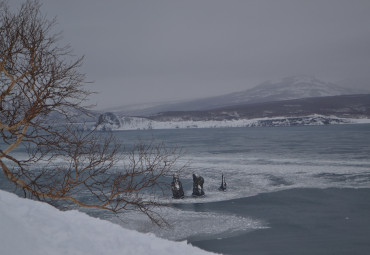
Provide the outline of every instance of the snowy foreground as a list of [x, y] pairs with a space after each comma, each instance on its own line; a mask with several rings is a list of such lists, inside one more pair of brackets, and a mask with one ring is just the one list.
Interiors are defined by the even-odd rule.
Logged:
[[0, 190], [0, 255], [14, 255], [18, 254], [39, 255], [50, 254], [57, 255], [74, 254], [100, 255], [103, 254], [108, 255], [129, 254], [142, 255], [159, 254], [164, 255], [213, 254], [187, 244], [186, 241], [180, 242], [175, 242], [162, 239], [156, 237], [152, 234], [144, 234], [134, 231], [125, 229], [113, 223], [91, 217], [83, 213], [76, 211], [69, 211], [63, 212], [47, 204], [27, 199], [20, 198], [13, 194]]

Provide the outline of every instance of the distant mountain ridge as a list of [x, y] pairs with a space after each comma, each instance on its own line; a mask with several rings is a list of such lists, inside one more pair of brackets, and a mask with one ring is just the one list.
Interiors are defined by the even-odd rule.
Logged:
[[361, 94], [363, 91], [341, 87], [333, 83], [322, 81], [313, 76], [295, 76], [291, 77], [287, 77], [275, 82], [267, 81], [251, 89], [236, 93], [230, 94], [230, 97], [234, 97], [235, 101], [252, 103], [285, 100], [305, 98], [316, 97], [320, 97], [355, 94]]
[[120, 116], [146, 116], [155, 114], [160, 112], [173, 111], [196, 111], [207, 110], [224, 107], [246, 104], [266, 102], [286, 100], [306, 98], [317, 97], [321, 97], [356, 94], [363, 94], [370, 93], [370, 91], [355, 89], [344, 88], [333, 83], [322, 81], [313, 76], [302, 75], [298, 76], [287, 77], [277, 81], [271, 81], [265, 82], [253, 88], [242, 91], [219, 96], [200, 99], [177, 103], [163, 104], [158, 104], [152, 107], [136, 109], [123, 109], [115, 108], [115, 112]]
[[316, 114], [327, 116], [335, 116], [345, 118], [370, 118], [370, 94], [362, 94], [358, 95], [348, 95], [321, 97], [313, 97], [309, 98], [285, 100], [257, 103], [253, 103], [226, 107], [202, 111], [173, 111], [163, 112], [148, 118], [159, 121], [180, 120], [191, 120], [195, 121], [202, 120], [216, 120], [247, 119], [284, 116], [289, 117], [293, 117], [306, 116]]
[[97, 130], [114, 130], [170, 128], [228, 127], [299, 125], [309, 125], [351, 123], [351, 119], [370, 121], [370, 92], [362, 91], [341, 87], [332, 83], [324, 82], [312, 76], [293, 76], [276, 81], [263, 83], [256, 87], [242, 91], [219, 96], [185, 102], [162, 105], [146, 108], [142, 108], [135, 114], [122, 111], [120, 112], [102, 114], [96, 124]]
[[106, 113], [107, 116], [102, 116], [96, 126], [98, 130], [124, 130], [147, 129], [188, 128], [231, 127], [279, 126], [340, 124], [351, 123], [370, 123], [370, 94], [363, 95], [348, 95], [285, 100], [269, 102], [255, 103], [233, 106], [201, 111], [169, 111], [146, 117], [119, 117], [112, 113]]

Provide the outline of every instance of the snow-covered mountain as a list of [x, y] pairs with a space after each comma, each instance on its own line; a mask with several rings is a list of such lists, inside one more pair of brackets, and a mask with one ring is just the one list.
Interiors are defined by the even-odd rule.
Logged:
[[[144, 129], [181, 128], [252, 126], [275, 125], [308, 125], [342, 123], [349, 123], [341, 118], [366, 119], [370, 118], [370, 92], [342, 87], [332, 83], [322, 81], [312, 76], [294, 76], [271, 82], [265, 82], [251, 89], [220, 96], [190, 101], [181, 103], [162, 105], [140, 110], [134, 114], [123, 111], [119, 112], [102, 114], [96, 124], [97, 130], [121, 130]], [[317, 119], [317, 115], [324, 116]], [[269, 118], [261, 122], [261, 119]]]
[[277, 81], [271, 82], [272, 81], [265, 82], [251, 89], [240, 92], [234, 93], [224, 96], [229, 101], [235, 104], [262, 102], [277, 101], [295, 99], [315, 97], [320, 97], [355, 94], [361, 94], [366, 92], [361, 90], [345, 88], [329, 82], [322, 81], [313, 76], [294, 76], [292, 77], [287, 77]]
[[312, 76], [301, 75], [303, 76], [298, 76], [288, 77], [275, 81], [267, 81], [253, 88], [242, 91], [205, 99], [192, 101], [192, 108], [199, 108], [197, 109], [188, 109], [191, 110], [204, 110], [236, 105], [276, 101], [305, 98], [333, 96], [355, 94], [366, 94], [366, 92], [361, 90], [345, 88], [329, 82], [324, 82]]
[[120, 110], [116, 107], [115, 112], [120, 115], [142, 116], [151, 115], [159, 112], [172, 111], [193, 111], [206, 110], [218, 108], [252, 103], [256, 103], [276, 101], [295, 99], [317, 97], [357, 94], [366, 94], [370, 92], [358, 89], [352, 89], [339, 86], [333, 83], [321, 81], [313, 76], [302, 75], [300, 76], [287, 77], [276, 81], [271, 81], [265, 82], [253, 88], [242, 91], [219, 96], [200, 99], [177, 103], [164, 104], [146, 108], [136, 109], [125, 109], [124, 107]]
[[272, 126], [312, 125], [349, 123], [370, 121], [370, 94], [363, 95], [348, 95], [285, 100], [260, 103], [254, 103], [220, 108], [202, 111], [175, 111], [163, 112], [152, 116], [142, 117], [120, 117], [112, 113], [108, 113], [101, 115], [96, 127], [99, 130], [124, 130], [147, 129], [189, 128], [231, 127]]

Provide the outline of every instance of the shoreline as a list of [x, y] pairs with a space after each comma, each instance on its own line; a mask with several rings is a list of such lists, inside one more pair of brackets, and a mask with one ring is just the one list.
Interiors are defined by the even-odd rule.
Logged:
[[186, 120], [176, 119], [165, 121], [152, 120], [152, 119], [145, 117], [124, 117], [121, 119], [115, 115], [114, 119], [115, 121], [113, 124], [111, 119], [107, 120], [106, 123], [101, 123], [95, 127], [100, 131], [116, 131], [139, 130], [158, 130], [175, 129], [220, 128], [240, 128], [263, 127], [277, 127], [300, 126], [313, 126], [334, 125], [357, 124], [370, 124], [370, 118], [349, 118], [339, 117], [332, 115], [327, 115], [313, 114], [311, 115], [305, 115], [293, 117], [289, 116], [263, 117], [250, 119], [238, 118], [234, 119], [206, 120]]

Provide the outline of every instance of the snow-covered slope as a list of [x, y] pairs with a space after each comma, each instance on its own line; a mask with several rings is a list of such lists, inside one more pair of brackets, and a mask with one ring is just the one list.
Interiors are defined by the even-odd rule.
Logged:
[[340, 95], [356, 94], [362, 92], [360, 91], [341, 87], [332, 83], [322, 81], [313, 76], [294, 76], [292, 77], [287, 77], [277, 81], [270, 81], [263, 83], [258, 86], [251, 89], [236, 93], [230, 94], [229, 97], [234, 103], [245, 102], [257, 102], [276, 101], [293, 99], [315, 97], [335, 96]]
[[200, 100], [193, 101], [192, 104], [194, 108], [196, 107], [204, 109], [209, 109], [227, 106], [244, 104], [249, 103], [256, 103], [304, 98], [334, 96], [341, 95], [358, 94], [367, 93], [361, 90], [344, 88], [332, 83], [322, 81], [312, 76], [307, 76], [303, 75], [299, 76], [288, 77], [275, 81], [271, 81], [265, 82], [253, 88], [238, 92], [216, 97]]
[[[97, 121], [97, 130], [124, 130], [147, 129], [191, 128], [232, 127], [271, 126], [313, 125], [326, 124], [369, 122], [370, 118], [370, 94], [364, 94], [362, 95], [347, 95], [323, 97], [317, 97], [269, 102], [240, 105], [209, 110], [207, 111], [175, 111], [163, 112], [152, 116], [144, 117], [123, 117], [110, 113], [111, 118], [106, 121]], [[112, 119], [116, 120], [117, 125], [112, 125]]]
[[47, 204], [27, 199], [20, 198], [13, 194], [0, 190], [0, 255], [15, 255], [19, 254], [36, 255], [64, 255], [68, 254], [79, 255], [116, 255], [120, 254], [131, 255], [155, 255], [159, 254], [164, 255], [190, 255], [188, 254], [200, 255], [213, 254], [191, 246], [185, 242], [175, 242], [162, 239], [156, 237], [152, 234], [144, 234], [134, 231], [125, 229], [113, 223], [91, 217], [83, 213], [76, 211], [70, 211], [62, 212]]
[[302, 75], [300, 76], [293, 76], [274, 81], [270, 81], [260, 84], [253, 88], [242, 91], [219, 96], [206, 98], [184, 102], [159, 105], [153, 107], [143, 108], [135, 110], [122, 108], [120, 111], [117, 107], [115, 110], [119, 115], [127, 115], [144, 116], [167, 111], [191, 111], [206, 110], [230, 106], [253, 103], [257, 103], [275, 101], [295, 99], [315, 97], [320, 97], [355, 94], [365, 94], [370, 92], [358, 89], [351, 89], [339, 86], [333, 83], [321, 81], [313, 76]]

